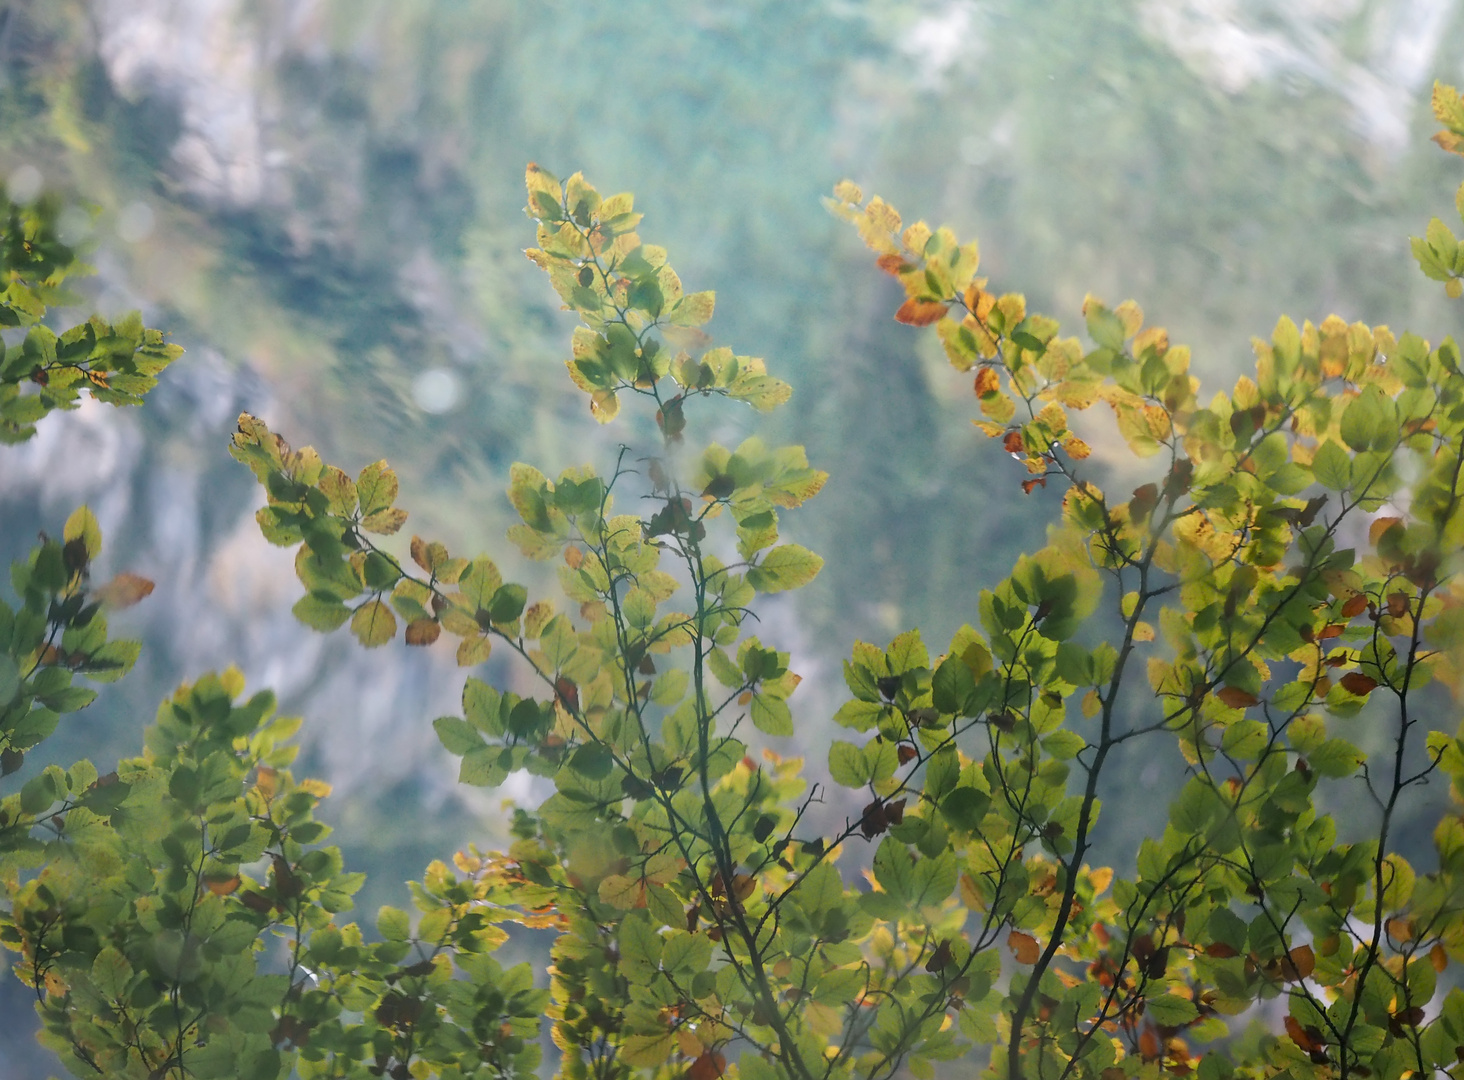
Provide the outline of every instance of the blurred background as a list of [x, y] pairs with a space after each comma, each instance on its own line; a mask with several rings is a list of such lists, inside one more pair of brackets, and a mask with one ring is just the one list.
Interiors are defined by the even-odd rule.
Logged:
[[[1139, 299], [1149, 319], [1195, 347], [1197, 371], [1211, 383], [1235, 378], [1281, 312], [1318, 321], [1330, 312], [1438, 338], [1460, 330], [1460, 311], [1416, 271], [1407, 240], [1450, 206], [1459, 164], [1428, 142], [1431, 80], [1464, 81], [1464, 4], [1456, 0], [951, 0], [680, 0], [615, 0], [13, 0], [0, 5], [0, 178], [17, 198], [52, 189], [95, 205], [69, 222], [98, 271], [74, 317], [137, 308], [188, 350], [141, 411], [91, 407], [46, 421], [31, 444], [0, 452], [0, 559], [9, 562], [85, 500], [104, 525], [108, 565], [155, 578], [157, 592], [115, 622], [147, 643], [136, 672], [66, 723], [44, 749], [57, 761], [133, 754], [159, 700], [178, 682], [232, 662], [306, 720], [302, 769], [336, 785], [326, 809], [351, 866], [373, 874], [360, 908], [404, 900], [403, 880], [467, 842], [502, 836], [505, 799], [535, 799], [528, 783], [489, 793], [461, 789], [429, 721], [457, 709], [463, 678], [448, 649], [360, 651], [342, 632], [324, 638], [294, 623], [291, 555], [264, 543], [252, 519], [261, 494], [225, 449], [241, 408], [352, 471], [384, 455], [399, 472], [413, 530], [529, 574], [505, 541], [507, 467], [526, 459], [550, 474], [588, 459], [603, 466], [619, 432], [596, 430], [563, 372], [572, 322], [521, 249], [533, 243], [521, 183], [529, 159], [562, 176], [579, 169], [605, 193], [634, 190], [646, 241], [665, 245], [687, 288], [717, 290], [713, 336], [792, 382], [795, 405], [762, 424], [751, 413], [720, 421], [714, 437], [800, 441], [833, 479], [786, 530], [829, 560], [814, 586], [763, 608], [762, 637], [788, 650], [807, 679], [793, 703], [809, 745], [820, 744], [843, 691], [838, 668], [851, 643], [921, 626], [935, 652], [1047, 524], [1058, 496], [1021, 496], [1019, 469], [969, 425], [975, 402], [927, 336], [893, 323], [897, 288], [818, 200], [846, 175], [917, 217], [981, 238], [984, 275], [1077, 330], [1083, 294]], [[1139, 799], [1105, 814], [1106, 858], [1127, 861], [1176, 774], [1152, 748], [1121, 763], [1117, 786]], [[0, 979], [0, 1080], [46, 1076], [23, 987]], [[1101, 484], [1119, 460], [1099, 437], [1092, 465]], [[516, 678], [497, 656], [486, 677]]]

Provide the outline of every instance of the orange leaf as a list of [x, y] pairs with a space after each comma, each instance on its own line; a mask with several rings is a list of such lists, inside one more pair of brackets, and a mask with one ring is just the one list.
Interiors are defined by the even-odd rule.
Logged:
[[209, 892], [217, 896], [229, 896], [240, 887], [241, 879], [237, 874], [227, 878], [205, 878], [205, 884]]
[[1378, 685], [1376, 680], [1360, 672], [1349, 672], [1339, 680], [1344, 689], [1356, 696], [1366, 696]]
[[1260, 699], [1255, 695], [1236, 687], [1226, 686], [1215, 692], [1215, 696], [1230, 708], [1243, 709], [1259, 704]]
[[1234, 947], [1222, 942], [1214, 942], [1203, 948], [1206, 955], [1213, 958], [1229, 958], [1237, 956], [1238, 952]]
[[1161, 1055], [1161, 1050], [1157, 1034], [1153, 1028], [1146, 1026], [1140, 1036], [1139, 1045], [1140, 1053], [1145, 1061], [1156, 1061]]
[[1091, 449], [1083, 440], [1073, 436], [1069, 436], [1061, 444], [1063, 450], [1074, 460], [1083, 460], [1090, 455]]
[[1309, 977], [1315, 969], [1315, 957], [1313, 951], [1309, 945], [1302, 945], [1292, 948], [1282, 961], [1281, 966], [1283, 976], [1287, 981], [1296, 982]]
[[1401, 942], [1411, 941], [1414, 935], [1414, 928], [1411, 920], [1403, 917], [1396, 917], [1386, 921], [1385, 928], [1388, 935], [1396, 941]]
[[123, 572], [118, 574], [110, 581], [94, 591], [95, 598], [110, 608], [119, 609], [130, 607], [152, 593], [155, 587], [152, 581], [131, 573]]
[[912, 267], [898, 254], [890, 253], [880, 256], [876, 261], [877, 266], [886, 273], [897, 277], [903, 272]]
[[436, 620], [429, 618], [420, 618], [409, 623], [405, 632], [405, 641], [408, 646], [429, 646], [437, 640], [442, 629]]
[[974, 391], [978, 397], [985, 397], [998, 393], [1000, 389], [1000, 379], [996, 370], [988, 365], [979, 368], [975, 377]]
[[1035, 936], [1019, 931], [1013, 931], [1009, 934], [1008, 943], [1019, 963], [1028, 965], [1035, 964], [1039, 958], [1041, 950]]
[[1369, 527], [1369, 542], [1375, 546], [1383, 535], [1394, 526], [1402, 526], [1403, 520], [1399, 517], [1380, 517], [1373, 520]]
[[1362, 613], [1367, 607], [1368, 600], [1366, 594], [1358, 593], [1346, 600], [1340, 610], [1343, 617], [1350, 619]]
[[726, 1062], [724, 1057], [721, 1053], [713, 1051], [705, 1051], [693, 1062], [687, 1074], [689, 1080], [716, 1080], [723, 1075], [726, 1067]]
[[1431, 964], [1436, 972], [1442, 973], [1448, 965], [1448, 958], [1447, 953], [1442, 943], [1436, 943], [1430, 950], [1428, 955]]
[[1319, 1030], [1309, 1025], [1304, 1028], [1292, 1015], [1287, 1015], [1284, 1022], [1286, 1031], [1293, 1041], [1303, 1050], [1314, 1056], [1325, 1052], [1325, 1043]]
[[947, 305], [939, 301], [925, 301], [912, 298], [906, 300], [895, 313], [895, 320], [904, 324], [916, 326], [925, 326], [935, 323], [947, 314]]

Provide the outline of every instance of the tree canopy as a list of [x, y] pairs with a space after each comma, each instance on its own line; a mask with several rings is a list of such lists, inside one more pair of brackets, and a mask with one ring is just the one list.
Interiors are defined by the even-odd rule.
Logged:
[[[262, 540], [296, 551], [300, 621], [327, 634], [345, 626], [363, 647], [452, 645], [465, 669], [507, 649], [524, 675], [512, 688], [468, 677], [459, 714], [434, 721], [466, 784], [493, 788], [520, 769], [549, 779], [554, 794], [514, 813], [512, 846], [432, 862], [412, 891], [416, 912], [382, 907], [370, 935], [346, 915], [361, 884], [315, 814], [329, 786], [291, 773], [298, 727], [232, 669], [194, 679], [162, 703], [140, 754], [105, 774], [89, 762], [46, 767], [0, 799], [0, 936], [36, 997], [45, 1041], [79, 1077], [510, 1077], [538, 1070], [545, 1028], [566, 1080], [662, 1077], [828, 1080], [934, 1074], [978, 1060], [1006, 1080], [1183, 1076], [1401, 1077], [1459, 1069], [1464, 993], [1449, 982], [1464, 953], [1464, 815], [1446, 812], [1433, 830], [1436, 865], [1418, 870], [1400, 853], [1399, 810], [1433, 779], [1464, 797], [1464, 741], [1446, 727], [1464, 674], [1464, 383], [1457, 344], [1330, 317], [1317, 325], [1282, 317], [1235, 388], [1204, 397], [1187, 348], [1145, 322], [1137, 303], [1083, 303], [1085, 344], [981, 276], [978, 249], [842, 182], [829, 202], [905, 290], [895, 320], [934, 330], [954, 369], [973, 377], [980, 427], [1020, 464], [1024, 492], [1057, 505], [1046, 543], [1022, 557], [938, 654], [913, 630], [851, 651], [824, 783], [776, 742], [796, 732], [794, 658], [752, 635], [761, 597], [806, 586], [824, 560], [783, 536], [784, 515], [817, 495], [827, 478], [798, 446], [697, 441], [720, 408], [778, 409], [792, 393], [762, 359], [736, 354], [706, 333], [715, 297], [685, 290], [664, 249], [642, 241], [633, 200], [530, 165], [525, 181], [537, 242], [527, 253], [579, 321], [565, 366], [596, 422], [622, 425], [627, 443], [605, 469], [511, 470], [512, 543], [525, 559], [556, 563], [562, 599], [535, 598], [486, 555], [466, 556], [406, 531], [397, 476], [384, 460], [346, 471], [242, 414], [230, 450], [263, 485]], [[15, 604], [0, 603], [0, 765], [8, 777], [58, 724], [136, 660], [137, 644], [107, 638], [106, 611], [143, 599], [151, 584], [129, 573], [93, 583], [101, 529], [84, 506], [12, 569]], [[0, 397], [10, 442], [85, 392], [114, 404], [137, 404], [178, 351], [136, 317], [54, 333], [39, 320], [76, 264], [46, 203], [6, 207], [4, 325], [29, 328], [6, 342]], [[1173, 740], [1186, 762], [1183, 788], [1142, 846], [1131, 877], [1098, 865], [1101, 775], [1119, 746]], [[1088, 472], [1095, 435], [1078, 415], [1101, 401], [1151, 479], [1115, 497]], [[1413, 246], [1420, 268], [1458, 299], [1464, 267], [1457, 237], [1437, 218]], [[1464, 155], [1464, 100], [1442, 84], [1433, 93], [1442, 149]], [[492, 953], [550, 932], [548, 984]]]

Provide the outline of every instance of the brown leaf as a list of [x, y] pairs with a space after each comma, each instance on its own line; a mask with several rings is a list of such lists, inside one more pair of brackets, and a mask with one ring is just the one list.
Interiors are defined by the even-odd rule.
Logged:
[[1353, 671], [1343, 675], [1339, 681], [1343, 688], [1355, 696], [1366, 696], [1378, 685], [1376, 680], [1360, 672]]
[[1400, 618], [1409, 612], [1410, 598], [1408, 594], [1401, 591], [1394, 591], [1387, 596], [1387, 613], [1394, 618]]
[[1286, 1015], [1284, 1022], [1286, 1031], [1291, 1038], [1302, 1050], [1312, 1053], [1324, 1050], [1325, 1044], [1319, 1030], [1309, 1025], [1304, 1028], [1292, 1015]]
[[1259, 704], [1260, 700], [1257, 696], [1237, 687], [1226, 686], [1216, 691], [1215, 696], [1230, 708], [1243, 709]]
[[1428, 955], [1431, 964], [1436, 972], [1442, 973], [1448, 965], [1448, 957], [1447, 952], [1442, 943], [1436, 943], [1430, 950]]
[[898, 254], [890, 253], [880, 256], [876, 261], [877, 266], [886, 273], [897, 277], [904, 271], [911, 269], [911, 265]]
[[1341, 615], [1345, 618], [1350, 619], [1356, 617], [1366, 610], [1368, 602], [1367, 597], [1364, 593], [1358, 593], [1345, 601], [1341, 609]]
[[111, 608], [118, 610], [132, 606], [149, 595], [154, 591], [154, 582], [138, 575], [127, 572], [123, 572], [116, 575], [113, 579], [94, 591], [93, 595], [97, 600]]
[[1204, 951], [1207, 956], [1214, 958], [1231, 958], [1239, 955], [1238, 951], [1233, 947], [1223, 942], [1214, 942], [1204, 947]]
[[906, 300], [897, 311], [894, 317], [900, 323], [915, 326], [925, 326], [935, 323], [947, 314], [947, 305], [940, 301], [929, 301], [912, 298]]
[[726, 1062], [724, 1057], [721, 1053], [707, 1050], [694, 1060], [687, 1074], [689, 1080], [716, 1080], [724, 1074], [726, 1067]]
[[993, 367], [983, 366], [976, 372], [974, 387], [975, 392], [978, 397], [986, 397], [1000, 392], [1000, 378], [998, 372]]
[[440, 635], [441, 627], [436, 620], [429, 618], [420, 618], [409, 623], [405, 632], [405, 641], [408, 646], [428, 646], [435, 642]]
[[951, 963], [953, 958], [949, 940], [942, 940], [938, 946], [924, 964], [925, 970], [932, 973], [939, 972]]
[[1284, 979], [1289, 982], [1297, 982], [1310, 977], [1315, 968], [1315, 957], [1313, 951], [1309, 945], [1300, 945], [1291, 949], [1281, 962], [1281, 971]]
[[1041, 950], [1035, 937], [1024, 932], [1014, 930], [1009, 934], [1008, 944], [1018, 962], [1027, 965], [1035, 964], [1040, 956]]
[[567, 677], [561, 676], [555, 680], [555, 691], [560, 701], [568, 712], [574, 714], [579, 712], [579, 699], [577, 685]]

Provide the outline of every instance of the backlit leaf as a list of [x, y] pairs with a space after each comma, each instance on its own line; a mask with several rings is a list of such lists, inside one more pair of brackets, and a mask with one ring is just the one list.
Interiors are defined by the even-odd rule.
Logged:
[[396, 630], [396, 619], [388, 606], [379, 600], [372, 600], [357, 609], [351, 619], [351, 630], [363, 646], [370, 648], [382, 645], [394, 638]]

